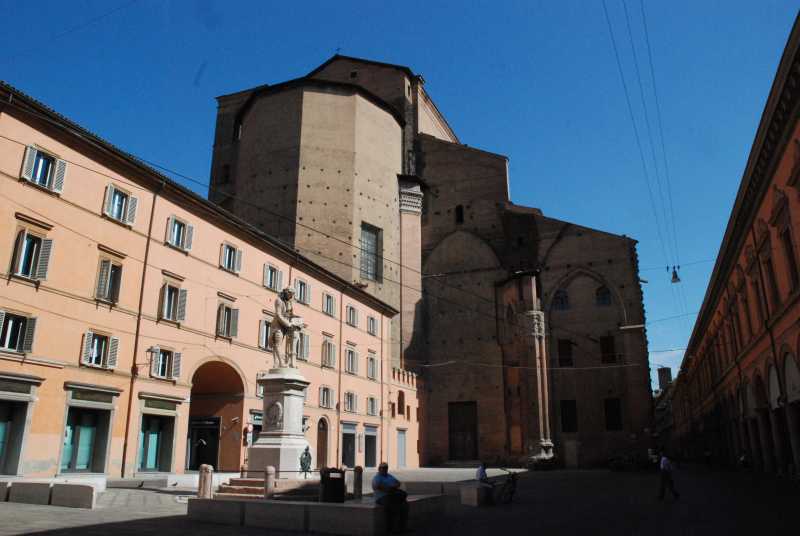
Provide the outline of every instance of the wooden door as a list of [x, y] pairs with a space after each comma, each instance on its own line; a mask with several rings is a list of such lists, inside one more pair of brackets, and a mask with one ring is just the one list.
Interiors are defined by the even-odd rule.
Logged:
[[454, 461], [473, 460], [478, 460], [478, 453], [477, 402], [472, 401], [468, 402], [452, 402], [448, 404], [449, 444], [449, 459]]

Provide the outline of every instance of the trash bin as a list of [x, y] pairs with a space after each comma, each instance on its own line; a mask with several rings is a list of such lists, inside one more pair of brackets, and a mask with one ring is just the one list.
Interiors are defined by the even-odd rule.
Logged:
[[345, 500], [345, 471], [334, 468], [328, 468], [321, 471], [321, 502], [334, 502], [343, 503]]

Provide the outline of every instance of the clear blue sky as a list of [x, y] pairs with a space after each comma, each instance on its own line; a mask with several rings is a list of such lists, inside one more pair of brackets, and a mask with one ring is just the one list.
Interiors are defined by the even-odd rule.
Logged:
[[[23, 2], [0, 0], [4, 20], [0, 77], [128, 151], [206, 183], [208, 179], [215, 118], [215, 96], [253, 86], [302, 76], [341, 48], [341, 53], [407, 65], [426, 78], [426, 87], [464, 143], [510, 156], [511, 192], [516, 203], [539, 207], [548, 215], [638, 239], [648, 321], [698, 312], [713, 264], [705, 261], [715, 258], [772, 79], [800, 3], [793, 1], [644, 1], [659, 99], [674, 211], [669, 211], [665, 183], [659, 193], [622, 0], [606, 0], [648, 169], [660, 225], [656, 223], [601, 0], [498, 2], [260, 2], [87, 0]], [[665, 176], [640, 0], [626, 0], [661, 181]], [[683, 351], [657, 352], [685, 346], [694, 320], [693, 314], [648, 325], [652, 363], [678, 367]], [[663, 266], [677, 264], [676, 243], [682, 265], [680, 285], [672, 285]], [[183, 182], [204, 195], [205, 187]]]

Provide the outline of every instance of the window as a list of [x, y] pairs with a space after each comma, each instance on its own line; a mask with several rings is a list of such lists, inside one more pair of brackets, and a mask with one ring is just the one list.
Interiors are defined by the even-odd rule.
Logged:
[[617, 359], [615, 348], [615, 341], [613, 336], [600, 336], [601, 362], [605, 364], [615, 363]]
[[85, 333], [82, 357], [82, 364], [88, 366], [112, 369], [116, 367], [119, 342], [118, 338], [100, 334], [89, 331]]
[[569, 305], [569, 297], [567, 291], [563, 289], [560, 289], [555, 292], [552, 305], [552, 310], [568, 310], [570, 306]]
[[46, 279], [47, 275], [49, 262], [53, 246], [53, 240], [43, 238], [29, 232], [25, 229], [21, 229], [18, 234], [14, 249], [14, 255], [13, 270], [14, 274], [20, 276], [32, 279], [42, 280]]
[[373, 379], [377, 379], [377, 360], [374, 354], [370, 353], [367, 359], [367, 374], [368, 378]]
[[622, 425], [621, 402], [619, 398], [609, 398], [604, 400], [606, 430], [611, 431], [615, 431], [622, 430]]
[[558, 361], [558, 367], [570, 367], [574, 366], [573, 353], [572, 354], [573, 346], [573, 342], [568, 339], [557, 339]]
[[36, 318], [24, 316], [7, 312], [0, 310], [0, 350], [23, 353], [31, 352], [36, 324]]
[[256, 395], [259, 398], [263, 398], [264, 394], [264, 383], [260, 382], [257, 382]]
[[402, 390], [398, 391], [397, 399], [398, 413], [400, 415], [405, 415], [405, 397], [404, 393]]
[[163, 379], [176, 379], [180, 377], [181, 357], [181, 353], [164, 349], [156, 348], [151, 354], [151, 376]]
[[800, 284], [800, 272], [798, 271], [798, 267], [791, 235], [789, 228], [788, 227], [782, 231], [780, 237], [783, 247], [786, 259], [791, 291], [796, 290]]
[[344, 398], [344, 411], [354, 413], [357, 411], [357, 406], [356, 397], [355, 393], [351, 392], [346, 392]]
[[266, 288], [276, 291], [280, 291], [282, 286], [282, 272], [276, 267], [272, 265], [266, 264], [264, 265], [263, 284]]
[[561, 431], [564, 433], [577, 433], [577, 409], [575, 400], [561, 400], [560, 403], [561, 425]]
[[327, 337], [323, 340], [322, 349], [322, 356], [321, 363], [323, 367], [335, 368], [336, 359], [336, 348], [331, 338]]
[[22, 178], [36, 185], [58, 193], [62, 192], [66, 173], [66, 162], [50, 155], [33, 147], [28, 146], [25, 153], [22, 170], [21, 177]]
[[320, 387], [319, 394], [319, 403], [320, 407], [327, 408], [332, 408], [333, 394], [332, 390], [328, 387]]
[[168, 217], [167, 232], [167, 243], [177, 248], [187, 251], [191, 250], [193, 239], [193, 226], [172, 216]]
[[345, 367], [345, 371], [352, 374], [357, 374], [358, 365], [357, 367], [358, 356], [356, 352], [353, 348], [347, 348], [345, 351], [345, 356], [346, 362]]
[[104, 214], [110, 218], [123, 223], [130, 225], [134, 223], [136, 216], [138, 202], [137, 198], [131, 195], [127, 192], [118, 188], [113, 185], [108, 185], [106, 189], [104, 207]]
[[221, 244], [220, 266], [224, 269], [233, 273], [238, 273], [241, 269], [241, 260], [242, 256], [241, 251], [234, 246], [229, 244]]
[[218, 306], [217, 321], [217, 335], [219, 336], [231, 338], [237, 337], [238, 333], [238, 322], [239, 310], [235, 309], [224, 303]]
[[601, 306], [607, 306], [611, 305], [611, 294], [609, 289], [605, 286], [600, 286], [596, 291], [595, 295], [596, 301], [596, 305]]
[[335, 316], [335, 298], [327, 293], [323, 293], [323, 312], [330, 316]]
[[362, 278], [377, 281], [382, 280], [382, 230], [366, 223], [362, 223], [361, 228], [361, 236], [360, 241], [361, 255], [360, 270]]
[[266, 350], [271, 350], [271, 319], [263, 319], [259, 321], [259, 348]]
[[179, 287], [169, 284], [163, 284], [161, 292], [161, 303], [160, 318], [176, 322], [181, 322], [185, 320], [187, 296], [187, 290], [178, 288]]
[[367, 321], [368, 321], [367, 328], [368, 333], [374, 336], [377, 335], [377, 320], [376, 318], [372, 316], [368, 316]]
[[358, 314], [356, 309], [352, 306], [348, 305], [346, 309], [346, 320], [347, 324], [353, 327], [358, 327]]
[[310, 301], [311, 292], [310, 285], [304, 280], [296, 277], [295, 282], [295, 296], [298, 302], [305, 304], [308, 304]]
[[367, 397], [367, 414], [371, 416], [375, 416], [378, 414], [377, 407], [377, 402], [376, 398], [372, 397]]
[[100, 300], [112, 303], [117, 303], [119, 298], [120, 286], [121, 282], [122, 266], [107, 259], [102, 259], [100, 263], [95, 297]]
[[295, 345], [294, 349], [296, 358], [302, 360], [308, 360], [310, 343], [309, 334], [300, 332], [302, 333], [297, 333], [295, 340]]
[[455, 223], [458, 224], [462, 224], [464, 221], [464, 209], [463, 205], [457, 205], [455, 208]]

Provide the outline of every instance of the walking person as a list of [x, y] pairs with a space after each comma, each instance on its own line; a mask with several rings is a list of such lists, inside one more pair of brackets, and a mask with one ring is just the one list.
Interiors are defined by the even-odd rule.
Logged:
[[659, 468], [660, 476], [660, 483], [659, 500], [663, 500], [667, 489], [670, 491], [675, 500], [679, 499], [680, 495], [675, 489], [673, 477], [673, 466], [671, 461], [663, 451], [660, 454]]
[[388, 464], [385, 462], [381, 462], [378, 468], [378, 473], [373, 477], [372, 485], [376, 503], [383, 506], [386, 510], [386, 516], [387, 532], [392, 533], [396, 527], [396, 532], [405, 532], [408, 514], [407, 493], [400, 488], [401, 482], [388, 472]]

